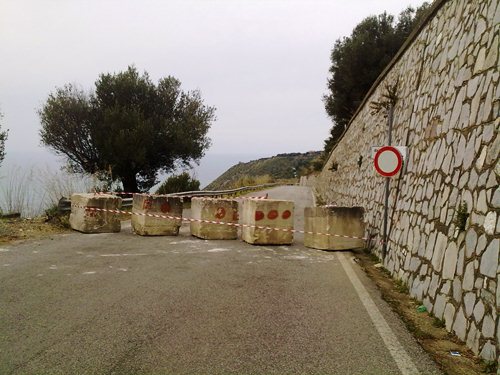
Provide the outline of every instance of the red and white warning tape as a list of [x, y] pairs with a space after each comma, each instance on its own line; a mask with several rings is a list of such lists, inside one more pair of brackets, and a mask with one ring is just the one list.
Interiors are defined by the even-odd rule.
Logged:
[[254, 225], [210, 220], [198, 219], [165, 215], [146, 213], [142, 213], [119, 210], [112, 210], [94, 207], [72, 205], [72, 207], [83, 209], [93, 212], [105, 212], [130, 215], [145, 216], [162, 219], [179, 220], [186, 222], [198, 222], [211, 224], [224, 225], [245, 228], [254, 228], [263, 230], [288, 232], [305, 234], [337, 237], [342, 238], [366, 240], [369, 238], [363, 237], [350, 236], [328, 233], [324, 233], [307, 231], [285, 228], [276, 228], [265, 226]]

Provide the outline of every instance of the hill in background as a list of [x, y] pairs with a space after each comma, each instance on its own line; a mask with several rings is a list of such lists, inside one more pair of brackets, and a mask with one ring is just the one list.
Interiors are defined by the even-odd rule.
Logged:
[[311, 165], [316, 161], [321, 159], [322, 152], [318, 151], [313, 151], [305, 153], [299, 153], [279, 154], [272, 157], [259, 159], [245, 163], [239, 163], [230, 168], [206, 187], [205, 190], [218, 190], [235, 188], [246, 185], [252, 185], [273, 182], [280, 180], [286, 180], [295, 179], [311, 170]]

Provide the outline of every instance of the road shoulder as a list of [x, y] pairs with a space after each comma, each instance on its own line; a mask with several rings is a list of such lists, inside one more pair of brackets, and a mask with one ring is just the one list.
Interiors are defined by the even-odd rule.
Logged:
[[[443, 323], [426, 312], [418, 312], [417, 308], [422, 304], [410, 297], [405, 286], [391, 278], [387, 271], [374, 266], [379, 263], [377, 258], [361, 250], [354, 253], [360, 266], [372, 281], [376, 284], [384, 299], [405, 324], [421, 347], [428, 353], [445, 373], [461, 375], [470, 375], [490, 373], [495, 374], [497, 370], [489, 369], [457, 338], [443, 328]], [[459, 352], [461, 356], [451, 356], [451, 351]]]

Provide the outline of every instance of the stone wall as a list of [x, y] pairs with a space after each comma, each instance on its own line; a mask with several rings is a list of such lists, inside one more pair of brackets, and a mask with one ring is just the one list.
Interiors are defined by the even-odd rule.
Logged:
[[[412, 296], [423, 302], [431, 313], [444, 320], [449, 331], [453, 332], [477, 354], [488, 360], [499, 360], [499, 322], [500, 284], [499, 266], [500, 190], [498, 186], [500, 170], [498, 159], [500, 146], [499, 127], [500, 93], [498, 68], [500, 9], [498, 0], [445, 0], [435, 2], [433, 10], [422, 27], [410, 40], [376, 83], [355, 115], [341, 140], [333, 150], [321, 174], [312, 181], [320, 203], [353, 206], [363, 206], [372, 250], [380, 256], [383, 213], [384, 179], [375, 174], [370, 147], [387, 144], [387, 121], [385, 109], [375, 114], [369, 103], [381, 100], [388, 87], [398, 81], [397, 98], [394, 115], [393, 144], [409, 147], [408, 158], [404, 172], [390, 180], [388, 253], [384, 261], [385, 266], [393, 275], [407, 284]], [[459, 227], [460, 203], [466, 203], [468, 216], [463, 229]]]

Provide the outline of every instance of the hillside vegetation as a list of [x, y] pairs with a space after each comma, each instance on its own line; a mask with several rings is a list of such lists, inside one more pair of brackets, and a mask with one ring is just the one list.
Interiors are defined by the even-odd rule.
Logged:
[[230, 168], [206, 187], [205, 190], [215, 190], [236, 188], [241, 186], [245, 186], [296, 179], [301, 175], [306, 174], [311, 171], [316, 161], [320, 160], [322, 153], [317, 152], [279, 154], [275, 156], [256, 160], [245, 163], [241, 162]]

